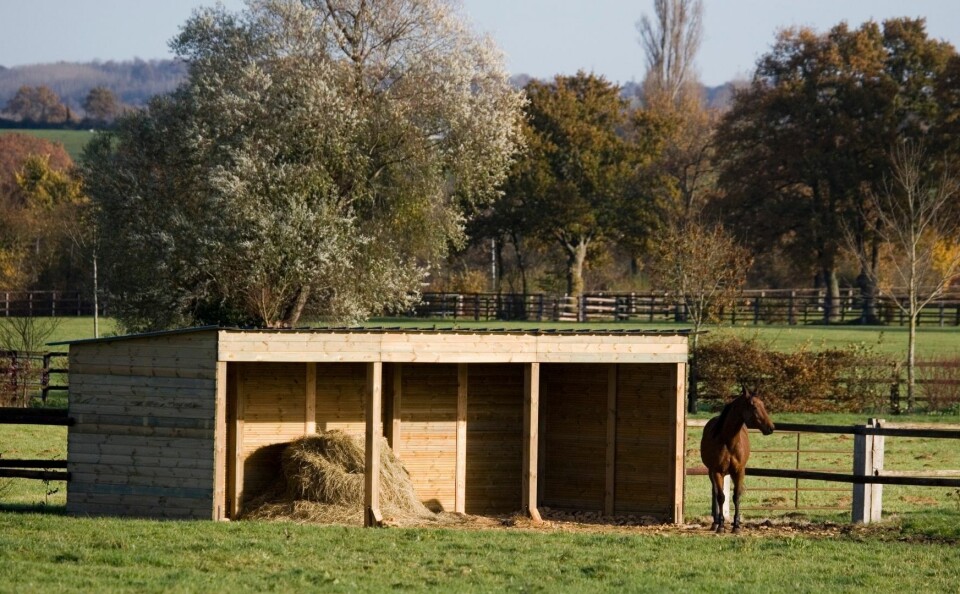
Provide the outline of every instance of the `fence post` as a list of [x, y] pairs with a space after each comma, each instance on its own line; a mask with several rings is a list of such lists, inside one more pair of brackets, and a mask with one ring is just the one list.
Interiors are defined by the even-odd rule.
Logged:
[[[853, 474], [859, 476], [877, 476], [883, 470], [884, 452], [884, 437], [879, 435], [855, 434], [854, 439], [854, 461]], [[865, 524], [880, 521], [882, 513], [882, 485], [876, 484], [853, 484], [852, 522]], [[871, 418], [863, 428], [876, 428], [881, 426], [883, 419], [875, 419]]]

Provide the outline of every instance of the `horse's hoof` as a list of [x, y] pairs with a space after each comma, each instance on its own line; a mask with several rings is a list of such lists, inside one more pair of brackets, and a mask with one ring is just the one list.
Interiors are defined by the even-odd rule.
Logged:
[[710, 530], [712, 531], [716, 531], [718, 528], [719, 526], [720, 525], [715, 522], [711, 525]]
[[725, 531], [725, 527], [722, 525], [718, 525], [715, 530], [716, 533], [719, 534], [723, 534]]
[[730, 531], [734, 534], [739, 534], [740, 532], [740, 526], [733, 526], [732, 531]]

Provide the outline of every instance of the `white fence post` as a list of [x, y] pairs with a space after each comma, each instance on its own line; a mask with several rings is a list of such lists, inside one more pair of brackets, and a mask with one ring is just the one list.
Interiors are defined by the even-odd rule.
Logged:
[[[854, 438], [854, 453], [853, 474], [859, 476], [877, 476], [883, 471], [884, 453], [884, 437], [880, 435], [872, 435], [856, 434]], [[852, 522], [857, 523], [868, 523], [880, 521], [882, 512], [882, 485], [876, 484], [853, 484]], [[870, 419], [864, 428], [876, 428], [881, 426], [883, 419]]]

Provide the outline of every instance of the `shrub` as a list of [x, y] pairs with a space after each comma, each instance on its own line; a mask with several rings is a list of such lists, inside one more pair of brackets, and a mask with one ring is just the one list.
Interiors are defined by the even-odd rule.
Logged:
[[769, 408], [783, 412], [863, 411], [877, 409], [883, 406], [889, 386], [891, 363], [865, 345], [852, 345], [846, 348], [815, 351], [805, 348], [789, 353], [774, 350], [759, 340], [724, 337], [707, 341], [697, 350], [698, 393], [702, 399], [724, 402], [739, 393], [739, 386], [757, 387]]
[[917, 368], [920, 391], [926, 401], [927, 409], [932, 412], [943, 412], [954, 411], [960, 408], [960, 357], [955, 356], [951, 357], [940, 357], [917, 362]]

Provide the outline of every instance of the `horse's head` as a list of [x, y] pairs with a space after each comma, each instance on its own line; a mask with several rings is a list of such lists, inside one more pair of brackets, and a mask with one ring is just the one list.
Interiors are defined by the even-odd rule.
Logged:
[[758, 429], [765, 435], [769, 435], [774, 431], [775, 427], [766, 410], [764, 403], [756, 394], [756, 390], [749, 390], [744, 387], [741, 396], [744, 401], [744, 406], [742, 407], [744, 424], [749, 428]]

